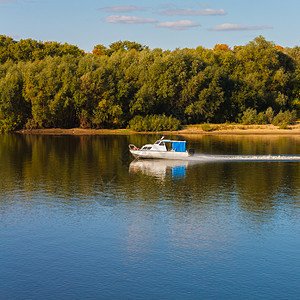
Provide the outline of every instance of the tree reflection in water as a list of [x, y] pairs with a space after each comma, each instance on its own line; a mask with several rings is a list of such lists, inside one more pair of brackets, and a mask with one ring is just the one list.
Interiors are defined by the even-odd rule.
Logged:
[[[150, 204], [162, 198], [171, 199], [167, 205], [180, 210], [180, 205], [189, 205], [199, 212], [199, 208], [205, 210], [218, 205], [228, 206], [248, 214], [247, 218], [252, 218], [257, 221], [273, 215], [285, 205], [292, 211], [299, 203], [300, 162], [227, 162], [161, 161], [154, 160], [133, 161], [127, 148], [128, 144], [132, 143], [140, 145], [152, 142], [159, 136], [148, 135], [112, 136], [44, 136], [7, 134], [0, 136], [0, 163], [2, 199], [6, 199], [18, 189], [27, 199], [36, 193], [46, 195], [53, 201], [62, 201], [72, 206], [76, 198], [76, 205], [84, 206], [87, 201], [91, 200], [98, 204], [112, 206], [121, 203], [129, 205], [134, 201], [146, 201]], [[214, 155], [280, 155], [285, 154], [296, 155], [300, 153], [300, 141], [299, 137], [277, 136], [240, 137], [214, 136], [202, 136], [198, 138], [186, 137], [190, 147], [196, 149], [196, 153]]]

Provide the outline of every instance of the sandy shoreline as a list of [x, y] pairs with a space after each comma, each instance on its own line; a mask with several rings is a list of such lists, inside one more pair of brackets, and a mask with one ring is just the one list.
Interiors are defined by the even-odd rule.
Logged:
[[155, 134], [159, 133], [163, 134], [182, 135], [188, 135], [192, 134], [199, 135], [300, 135], [300, 124], [298, 124], [289, 126], [289, 129], [280, 129], [276, 126], [272, 125], [242, 125], [220, 124], [210, 124], [210, 131], [204, 131], [200, 125], [192, 125], [186, 126], [182, 129], [178, 131], [145, 132], [137, 132], [126, 129], [84, 129], [80, 128], [64, 129], [59, 128], [45, 129], [27, 129], [16, 131], [14, 132], [21, 134], [48, 135], [120, 135], [143, 134]]

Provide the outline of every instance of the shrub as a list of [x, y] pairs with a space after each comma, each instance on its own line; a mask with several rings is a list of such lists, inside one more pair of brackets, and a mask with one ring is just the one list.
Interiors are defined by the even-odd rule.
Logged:
[[34, 129], [38, 127], [37, 123], [32, 119], [29, 119], [25, 125], [25, 128], [28, 129]]
[[268, 123], [266, 114], [264, 113], [266, 112], [260, 112], [257, 116], [255, 122], [255, 123], [260, 125], [265, 124], [267, 124]]
[[181, 125], [179, 120], [170, 116], [168, 117], [163, 114], [164, 115], [151, 115], [144, 117], [140, 116], [136, 116], [131, 120], [129, 122], [129, 128], [136, 131], [154, 131], [171, 130], [171, 131], [180, 129]]
[[257, 116], [257, 111], [255, 109], [249, 108], [243, 113], [243, 115], [241, 120], [242, 122], [242, 124], [247, 125], [254, 124], [256, 120]]
[[290, 129], [286, 123], [282, 123], [279, 125], [279, 129]]
[[295, 123], [297, 119], [297, 115], [295, 110], [291, 111], [288, 110], [284, 112], [280, 111], [274, 118], [273, 121], [273, 125], [278, 126], [284, 125], [293, 124]]
[[205, 123], [201, 125], [201, 129], [204, 131], [212, 131], [212, 128], [209, 123]]
[[12, 114], [13, 115], [8, 116], [5, 118], [0, 119], [0, 133], [3, 132], [10, 132], [15, 130], [21, 127], [21, 121], [19, 117]]
[[274, 112], [272, 108], [273, 107], [269, 107], [266, 111], [265, 113], [267, 120], [268, 123], [271, 124], [272, 124], [274, 116]]

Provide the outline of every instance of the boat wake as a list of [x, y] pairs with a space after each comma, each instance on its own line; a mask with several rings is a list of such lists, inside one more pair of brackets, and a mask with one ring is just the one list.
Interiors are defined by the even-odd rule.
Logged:
[[172, 159], [137, 159], [131, 162], [129, 168], [129, 172], [133, 174], [139, 173], [139, 172], [145, 175], [153, 176], [160, 179], [164, 179], [169, 175], [167, 174], [172, 174], [172, 178], [180, 179], [185, 177], [187, 168], [197, 165], [209, 163], [224, 162], [300, 162], [300, 155], [209, 155], [203, 154], [199, 155], [195, 154], [184, 159], [180, 159], [176, 160]]
[[300, 155], [204, 155], [206, 154], [200, 155], [196, 155], [195, 153], [195, 155], [188, 158], [188, 160], [198, 162], [214, 162], [218, 161], [231, 162], [247, 161], [252, 162], [252, 161], [263, 162], [270, 162], [268, 161], [277, 162], [281, 162], [279, 161], [286, 162], [300, 162]]

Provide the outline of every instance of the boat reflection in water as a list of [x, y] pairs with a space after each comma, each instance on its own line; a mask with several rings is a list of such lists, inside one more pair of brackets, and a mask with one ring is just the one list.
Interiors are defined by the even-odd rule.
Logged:
[[147, 160], [136, 160], [132, 161], [129, 167], [129, 173], [134, 174], [141, 173], [145, 175], [152, 176], [162, 179], [166, 178], [166, 176], [172, 176], [172, 178], [185, 178], [186, 173], [186, 169], [191, 162], [180, 160], [172, 160], [152, 159]]

